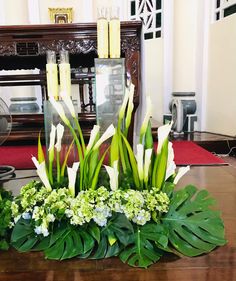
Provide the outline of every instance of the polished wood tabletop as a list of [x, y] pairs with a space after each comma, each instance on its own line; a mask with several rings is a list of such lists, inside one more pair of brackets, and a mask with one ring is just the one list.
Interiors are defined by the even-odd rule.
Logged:
[[[79, 260], [75, 258], [70, 260], [61, 262], [57, 261], [45, 260], [42, 253], [19, 253], [12, 249], [6, 252], [0, 252], [0, 281], [27, 281], [32, 280], [39, 281], [83, 281], [105, 280], [114, 281], [126, 280], [153, 281], [222, 281], [232, 281], [236, 280], [236, 168], [228, 166], [212, 167], [192, 167], [189, 173], [182, 178], [178, 184], [178, 188], [191, 183], [195, 185], [200, 189], [206, 188], [218, 201], [217, 208], [221, 210], [226, 230], [227, 245], [218, 248], [208, 254], [193, 258], [181, 257], [177, 257], [171, 254], [166, 255], [158, 262], [147, 269], [132, 268], [122, 263], [118, 258], [114, 258], [99, 260]], [[28, 182], [30, 178], [6, 181], [3, 186], [17, 194], [21, 185]], [[17, 171], [16, 176], [19, 178], [25, 176], [36, 176], [35, 171], [27, 170], [29, 171]]]

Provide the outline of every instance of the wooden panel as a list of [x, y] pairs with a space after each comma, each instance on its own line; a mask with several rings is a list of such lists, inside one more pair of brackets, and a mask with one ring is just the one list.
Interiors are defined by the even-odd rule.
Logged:
[[[61, 50], [68, 50], [70, 54], [70, 60], [71, 68], [76, 70], [80, 67], [90, 67], [94, 66], [94, 58], [97, 57], [97, 27], [96, 23], [81, 23], [79, 24], [55, 24], [39, 25], [5, 26], [0, 26], [0, 58], [1, 60], [0, 69], [10, 70], [13, 69], [30, 69], [39, 68], [42, 72], [38, 75], [11, 75], [13, 76], [0, 75], [0, 86], [41, 85], [45, 90], [46, 80], [45, 74], [46, 56], [46, 50], [54, 50], [58, 55]], [[121, 22], [121, 55], [126, 58], [126, 71], [130, 77], [135, 86], [134, 103], [134, 114], [139, 104], [139, 99], [141, 88], [140, 81], [140, 34], [142, 25], [140, 21], [131, 21], [127, 22]], [[16, 134], [12, 133], [10, 140], [20, 137], [23, 141], [25, 135], [25, 140], [35, 139], [35, 135], [34, 131], [29, 132], [22, 127]], [[95, 115], [93, 120], [88, 115], [88, 124], [85, 129], [89, 135], [89, 129], [96, 120]], [[130, 141], [132, 140], [134, 121], [133, 117], [130, 131], [129, 133]], [[72, 83], [78, 83], [79, 78], [76, 74], [72, 76]], [[43, 99], [46, 99], [46, 91], [43, 91]], [[36, 134], [38, 133], [37, 128], [37, 120], [35, 125]]]

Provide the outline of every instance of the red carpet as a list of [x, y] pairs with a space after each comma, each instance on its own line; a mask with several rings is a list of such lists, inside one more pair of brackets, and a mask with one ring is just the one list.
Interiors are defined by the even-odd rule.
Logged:
[[[190, 141], [177, 141], [173, 142], [173, 146], [175, 154], [175, 161], [177, 165], [224, 165], [228, 164], [221, 159], [215, 156], [211, 153], [194, 143]], [[34, 168], [31, 158], [33, 156], [37, 157], [37, 146], [2, 146], [0, 149], [0, 165], [9, 165], [13, 166], [17, 169], [29, 169]]]

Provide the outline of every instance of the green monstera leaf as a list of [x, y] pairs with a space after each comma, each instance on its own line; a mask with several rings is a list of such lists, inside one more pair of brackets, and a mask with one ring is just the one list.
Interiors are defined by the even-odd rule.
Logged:
[[94, 238], [84, 229], [75, 227], [65, 223], [61, 223], [53, 232], [48, 239], [49, 244], [45, 243], [46, 248], [44, 250], [45, 257], [49, 259], [62, 260], [71, 258], [79, 255], [83, 255], [92, 250], [95, 244]]
[[133, 236], [133, 240], [129, 247], [127, 247], [122, 251], [120, 255], [120, 259], [125, 263], [127, 262], [130, 266], [138, 267], [142, 267], [146, 268], [152, 264], [158, 261], [162, 255], [163, 251], [161, 249], [167, 248], [168, 240], [167, 234], [165, 230], [161, 224], [149, 223], [143, 226], [136, 226], [135, 232]]
[[66, 222], [62, 222], [55, 224], [52, 232], [49, 236], [45, 237], [36, 234], [30, 220], [25, 220], [21, 218], [17, 223], [14, 228], [12, 233], [11, 240], [12, 246], [21, 252], [34, 251], [44, 251], [45, 257], [49, 259], [62, 260], [71, 258], [79, 255], [84, 256], [88, 253], [90, 254], [95, 244], [96, 236], [95, 238], [92, 232], [91, 234], [83, 227], [80, 228], [72, 226]]
[[13, 229], [11, 237], [11, 242], [12, 246], [20, 252], [26, 252], [32, 250], [33, 248], [40, 240], [39, 236], [35, 233], [32, 225], [30, 220], [26, 220], [22, 218], [20, 218], [17, 222]]
[[163, 225], [169, 230], [169, 241], [180, 253], [191, 257], [212, 251], [217, 246], [223, 245], [227, 242], [224, 238], [224, 227], [219, 211], [211, 210], [209, 207], [215, 204], [215, 200], [209, 196], [209, 194], [205, 189], [198, 192], [196, 187], [190, 185], [181, 190], [175, 192], [171, 200], [169, 212], [162, 218]]
[[130, 243], [130, 240], [133, 234], [133, 227], [132, 225], [126, 217], [125, 215], [116, 213], [110, 220], [109, 220], [106, 226], [101, 229], [101, 238], [95, 250], [93, 255], [89, 257], [94, 259], [109, 258], [107, 257], [117, 256], [124, 247]]

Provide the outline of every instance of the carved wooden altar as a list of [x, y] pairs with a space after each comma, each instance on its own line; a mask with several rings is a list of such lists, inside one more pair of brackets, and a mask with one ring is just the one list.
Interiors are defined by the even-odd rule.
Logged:
[[[94, 66], [94, 60], [97, 56], [97, 30], [96, 23], [82, 23], [80, 24], [56, 24], [40, 25], [0, 26], [0, 70], [27, 69], [40, 69], [40, 74], [16, 75], [0, 75], [0, 86], [42, 85], [42, 91], [43, 99], [47, 98], [45, 69], [46, 61], [46, 50], [54, 50], [58, 54], [60, 50], [68, 50], [70, 54], [70, 62], [72, 70], [72, 83], [80, 84], [87, 81], [91, 82], [93, 78], [92, 75], [85, 77], [77, 70], [82, 67], [88, 67], [90, 68]], [[141, 22], [135, 21], [121, 22], [121, 51], [122, 55], [126, 60], [126, 70], [135, 86], [134, 104], [136, 110], [139, 103], [140, 89], [140, 44]], [[43, 126], [43, 114], [38, 114], [26, 115], [22, 114], [20, 115], [13, 115], [13, 122], [20, 126], [15, 126], [15, 130], [11, 133], [9, 140], [37, 140], [38, 132]], [[96, 121], [96, 115], [93, 108], [90, 105], [90, 110], [86, 109], [79, 116], [86, 134], [88, 134], [91, 127]]]

